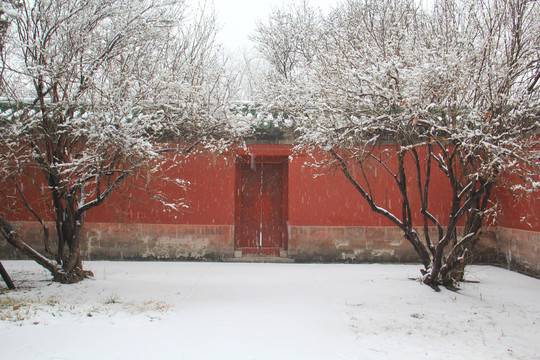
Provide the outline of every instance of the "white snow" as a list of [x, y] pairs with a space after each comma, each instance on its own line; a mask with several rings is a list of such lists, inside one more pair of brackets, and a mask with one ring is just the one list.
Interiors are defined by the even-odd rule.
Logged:
[[435, 359], [540, 359], [539, 325], [540, 321], [540, 280], [495, 267], [472, 266], [467, 279], [480, 282], [463, 284], [459, 293], [444, 289], [439, 293], [408, 278], [418, 277], [420, 265], [270, 264], [192, 263], [178, 262], [86, 262], [85, 266], [95, 272], [95, 278], [72, 286], [52, 283], [44, 270], [31, 261], [2, 261], [5, 267], [20, 289], [10, 293], [0, 284], [0, 359], [191, 359]]

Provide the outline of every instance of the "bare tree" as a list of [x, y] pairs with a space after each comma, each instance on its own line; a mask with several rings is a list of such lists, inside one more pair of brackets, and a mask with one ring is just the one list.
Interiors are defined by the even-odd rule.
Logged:
[[[6, 35], [9, 27], [14, 18], [18, 17], [19, 13], [15, 10], [22, 5], [16, 0], [2, 0], [0, 3], [0, 54], [4, 54], [4, 44]], [[4, 87], [3, 76], [5, 68], [4, 64], [2, 62], [2, 66], [0, 69], [0, 97], [4, 92]]]
[[[465, 264], [470, 260], [487, 213], [495, 210], [490, 200], [494, 187], [510, 174], [520, 175], [524, 182], [518, 187], [530, 195], [538, 195], [539, 175], [538, 118], [540, 107], [538, 81], [538, 3], [527, 0], [456, 1], [452, 0], [436, 0], [433, 12], [427, 12], [410, 0], [350, 0], [327, 17], [311, 63], [305, 70], [301, 81], [285, 81], [263, 84], [261, 95], [297, 119], [301, 146], [326, 150], [329, 156], [320, 165], [337, 166], [375, 212], [382, 215], [399, 228], [418, 254], [423, 266], [423, 282], [435, 288], [439, 285], [452, 286], [462, 278]], [[376, 195], [377, 178], [371, 173], [376, 168], [395, 184], [400, 196], [400, 205], [392, 208]], [[431, 210], [435, 205], [431, 198], [433, 177], [442, 175], [447, 181], [448, 187], [436, 192], [448, 191], [448, 214], [438, 214]]]
[[[68, 283], [80, 281], [91, 274], [83, 269], [80, 251], [81, 243], [80, 234], [87, 211], [100, 205], [119, 189], [125, 180], [141, 174], [159, 173], [164, 162], [162, 156], [172, 151], [185, 155], [208, 136], [220, 130], [224, 123], [224, 101], [229, 94], [214, 45], [215, 23], [213, 15], [201, 10], [196, 18], [186, 18], [186, 9], [182, 3], [165, 1], [93, 0], [89, 1], [61, 0], [24, 1], [7, 37], [2, 57], [9, 91], [0, 120], [0, 175], [2, 194], [7, 205], [0, 213], [0, 231], [6, 240], [52, 272], [56, 281]], [[9, 210], [26, 210], [42, 225], [45, 248], [44, 255], [24, 243], [9, 221]], [[57, 241], [56, 249], [50, 244], [48, 223], [53, 220]], [[181, 203], [158, 198], [165, 205], [175, 211]], [[180, 179], [171, 179], [181, 185]]]
[[271, 68], [286, 79], [291, 79], [297, 69], [309, 64], [313, 60], [316, 38], [318, 32], [316, 28], [320, 23], [320, 14], [305, 0], [299, 4], [293, 4], [286, 11], [278, 8], [274, 9], [269, 16], [267, 23], [259, 21], [257, 25], [256, 32], [251, 38], [256, 44], [256, 46], [261, 55], [270, 63]]

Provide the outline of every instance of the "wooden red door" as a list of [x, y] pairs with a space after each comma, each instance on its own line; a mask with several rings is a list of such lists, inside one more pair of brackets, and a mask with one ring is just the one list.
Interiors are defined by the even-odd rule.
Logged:
[[261, 164], [261, 227], [262, 231], [261, 242], [261, 248], [282, 248], [282, 164]]
[[[236, 249], [241, 249], [243, 254], [280, 255], [280, 250], [286, 250], [286, 234], [284, 230], [286, 226], [286, 192], [284, 192], [286, 181], [286, 161], [270, 158], [268, 159], [251, 159], [239, 162], [237, 193], [236, 221], [235, 244]], [[262, 162], [266, 160], [274, 162]]]
[[262, 166], [256, 166], [256, 164], [252, 167], [246, 166], [242, 163], [241, 176], [240, 203], [240, 220], [236, 234], [237, 236], [236, 248], [253, 248], [255, 249], [260, 247], [261, 221], [261, 184]]

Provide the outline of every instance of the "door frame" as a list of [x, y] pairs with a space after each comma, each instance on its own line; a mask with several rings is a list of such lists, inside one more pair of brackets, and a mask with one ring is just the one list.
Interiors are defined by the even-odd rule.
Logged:
[[288, 156], [270, 156], [266, 155], [262, 156], [237, 156], [235, 162], [235, 190], [234, 199], [235, 203], [234, 230], [234, 251], [242, 250], [242, 247], [238, 246], [240, 241], [237, 229], [240, 229], [241, 215], [242, 167], [248, 164], [281, 164], [282, 166], [281, 213], [282, 217], [281, 222], [281, 246], [279, 250], [288, 251], [288, 215], [289, 217], [288, 194], [289, 189], [288, 180]]

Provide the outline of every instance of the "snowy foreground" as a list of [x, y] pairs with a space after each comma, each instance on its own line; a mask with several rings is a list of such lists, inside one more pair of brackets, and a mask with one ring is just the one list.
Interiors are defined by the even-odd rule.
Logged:
[[46, 272], [31, 261], [3, 261], [4, 265], [20, 289], [14, 292], [7, 292], [4, 284], [0, 285], [0, 359], [243, 359], [540, 359], [540, 281], [499, 268], [476, 266], [470, 268], [468, 278], [480, 283], [466, 283], [458, 293], [443, 289], [440, 293], [409, 279], [418, 275], [419, 265], [337, 265], [113, 262], [87, 262], [85, 266], [95, 272], [95, 279], [72, 285], [52, 284]]

